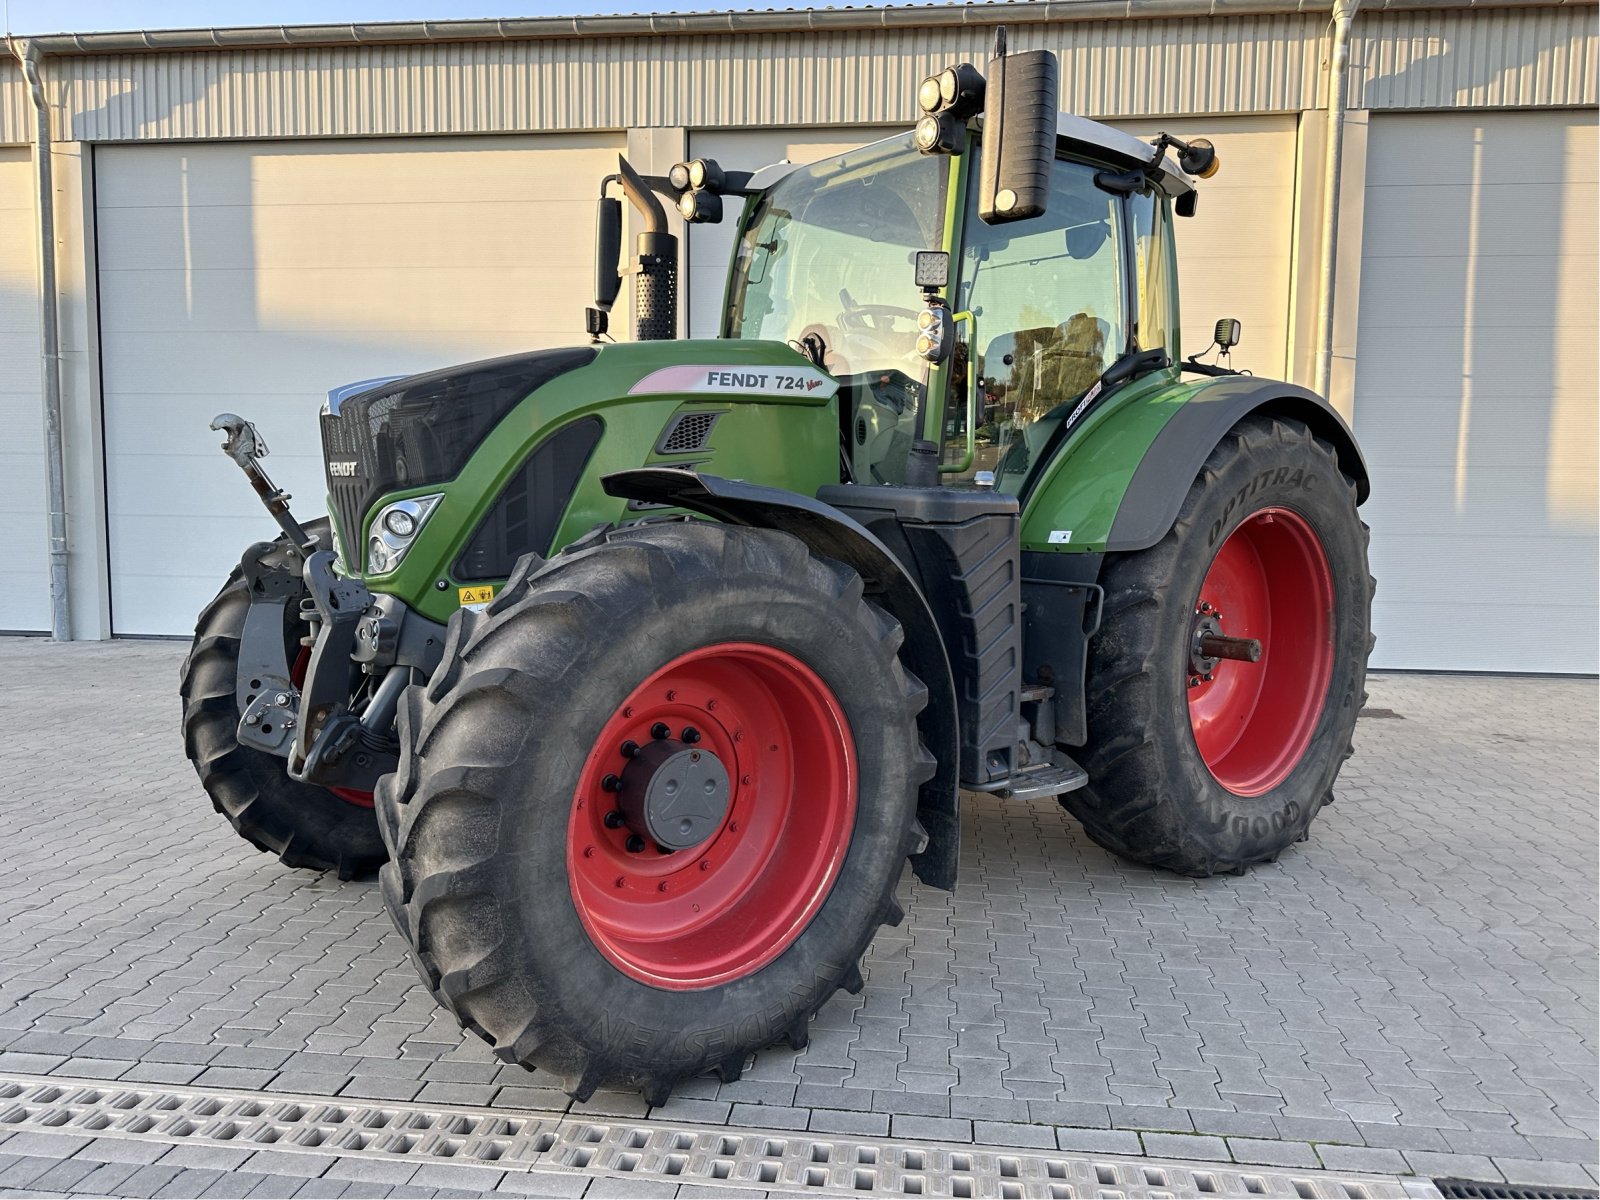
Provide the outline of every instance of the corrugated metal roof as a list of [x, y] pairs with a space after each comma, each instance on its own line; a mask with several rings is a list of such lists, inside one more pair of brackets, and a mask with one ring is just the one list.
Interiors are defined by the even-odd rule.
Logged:
[[[706, 13], [648, 13], [192, 29], [48, 34], [33, 39], [45, 53], [106, 53], [196, 49], [553, 38], [588, 38], [656, 35], [768, 33], [825, 30], [902, 28], [1118, 20], [1151, 20], [1195, 16], [1213, 17], [1330, 12], [1333, 0], [986, 0], [980, 3], [758, 8]], [[1594, 7], [1596, 0], [1363, 0], [1364, 12], [1534, 7]]]
[[[919, 79], [955, 60], [987, 55], [993, 25], [927, 22], [866, 28], [660, 34], [649, 37], [478, 37], [469, 40], [182, 50], [56, 55], [44, 64], [58, 139], [86, 141], [410, 135], [658, 127], [798, 126], [910, 123]], [[1323, 104], [1327, 15], [1321, 11], [1149, 17], [1150, 12], [1197, 7], [1188, 0], [1145, 0], [1132, 6], [1148, 19], [1055, 20], [1010, 25], [1013, 49], [1049, 48], [1062, 58], [1062, 108], [1098, 118], [1298, 111]], [[1590, 105], [1597, 101], [1595, 8], [1580, 6], [1363, 13], [1355, 28], [1350, 79], [1352, 105], [1372, 109]], [[14, 62], [0, 60], [0, 142], [29, 141], [31, 117]], [[1017, 9], [1103, 9], [1100, 0], [848, 11], [857, 14], [981, 14], [1013, 23]]]

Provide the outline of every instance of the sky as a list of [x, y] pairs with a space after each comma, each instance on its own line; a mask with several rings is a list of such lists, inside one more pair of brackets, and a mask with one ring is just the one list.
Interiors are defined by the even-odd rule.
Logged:
[[[733, 9], [823, 6], [828, 0], [630, 0], [360, 0], [125, 0], [0, 0], [5, 12], [6, 32], [17, 34], [227, 26], [274, 25], [565, 15], [650, 11], [701, 12]], [[851, 0], [830, 0], [839, 7]]]

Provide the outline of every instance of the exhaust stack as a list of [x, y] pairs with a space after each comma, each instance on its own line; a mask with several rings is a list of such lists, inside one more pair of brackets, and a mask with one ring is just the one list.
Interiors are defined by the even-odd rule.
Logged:
[[625, 159], [619, 156], [619, 169], [622, 188], [629, 201], [645, 220], [647, 228], [636, 237], [636, 261], [632, 269], [636, 275], [636, 305], [635, 340], [671, 340], [677, 336], [678, 239], [668, 231], [665, 211], [647, 183]]

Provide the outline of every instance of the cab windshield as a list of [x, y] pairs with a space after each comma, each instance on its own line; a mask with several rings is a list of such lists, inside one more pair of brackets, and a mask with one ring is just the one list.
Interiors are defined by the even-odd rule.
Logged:
[[901, 482], [920, 397], [927, 381], [926, 363], [915, 354], [914, 252], [943, 247], [948, 158], [920, 155], [908, 134], [876, 143], [801, 168], [777, 183], [756, 205], [738, 246], [725, 329], [727, 337], [783, 341], [812, 356], [841, 382], [841, 411], [857, 414], [850, 440], [850, 474], [861, 482]]

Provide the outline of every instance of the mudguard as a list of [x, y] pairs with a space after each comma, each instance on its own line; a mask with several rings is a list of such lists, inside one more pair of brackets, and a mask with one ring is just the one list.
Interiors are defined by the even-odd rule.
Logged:
[[1098, 577], [1105, 553], [1146, 550], [1165, 537], [1206, 460], [1230, 429], [1252, 414], [1263, 413], [1299, 420], [1334, 445], [1341, 468], [1357, 482], [1358, 502], [1366, 499], [1370, 488], [1365, 461], [1345, 421], [1321, 396], [1293, 384], [1250, 376], [1225, 376], [1198, 382], [1169, 378], [1152, 380], [1125, 401], [1108, 407], [1080, 427], [1026, 492], [1023, 519], [1023, 592], [1028, 616], [1024, 642], [1024, 676], [1032, 681], [1048, 677], [1057, 690], [1057, 734], [1062, 743], [1077, 747], [1087, 740], [1085, 679], [1088, 641], [1098, 623]]
[[1231, 376], [1198, 388], [1161, 428], [1135, 469], [1118, 507], [1104, 548], [1110, 552], [1145, 550], [1163, 538], [1176, 519], [1184, 498], [1203, 464], [1227, 432], [1245, 418], [1257, 413], [1289, 417], [1305, 423], [1316, 434], [1334, 445], [1342, 471], [1356, 481], [1358, 504], [1365, 501], [1371, 489], [1365, 461], [1352, 433], [1342, 417], [1320, 395], [1294, 384], [1248, 376]]
[[820, 555], [848, 565], [863, 577], [866, 593], [900, 622], [905, 638], [901, 653], [906, 666], [929, 688], [928, 704], [918, 719], [923, 738], [939, 764], [933, 777], [922, 786], [917, 813], [929, 837], [925, 849], [910, 859], [919, 880], [947, 891], [955, 884], [959, 846], [959, 796], [955, 747], [959, 745], [955, 688], [949, 662], [934, 616], [916, 583], [878, 538], [843, 512], [812, 498], [782, 489], [728, 480], [679, 468], [646, 468], [611, 473], [602, 478], [603, 489], [613, 497], [657, 503], [698, 513], [729, 524], [775, 529], [799, 538]]

